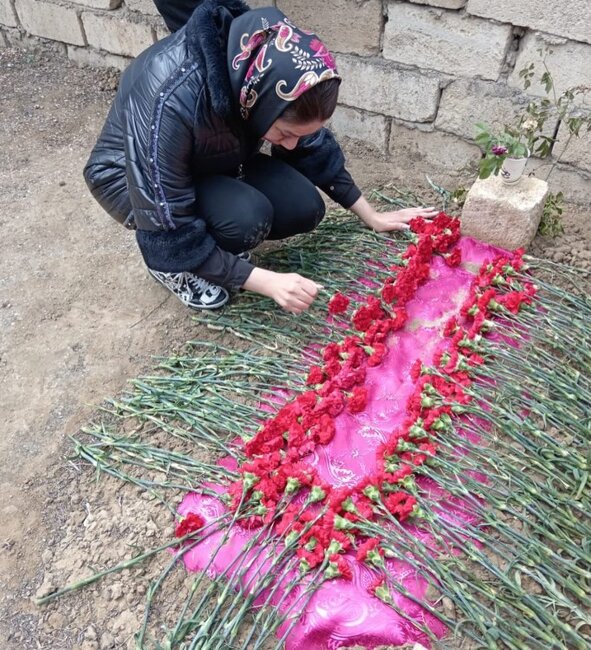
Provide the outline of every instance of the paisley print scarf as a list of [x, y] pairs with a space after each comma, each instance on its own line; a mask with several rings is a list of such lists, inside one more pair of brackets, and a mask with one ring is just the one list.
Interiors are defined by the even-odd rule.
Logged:
[[331, 78], [339, 78], [334, 59], [323, 42], [313, 33], [297, 28], [279, 9], [265, 8], [247, 12], [232, 21], [228, 41], [228, 69], [233, 93], [239, 104], [241, 117], [247, 124], [250, 132], [257, 137], [264, 135], [289, 104], [316, 84]]

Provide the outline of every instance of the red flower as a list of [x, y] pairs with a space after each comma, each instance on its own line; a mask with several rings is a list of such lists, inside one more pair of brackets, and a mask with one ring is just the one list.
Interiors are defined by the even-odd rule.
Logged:
[[348, 562], [340, 555], [335, 554], [329, 557], [330, 562], [336, 564], [336, 567], [340, 573], [340, 577], [346, 580], [352, 580], [352, 573], [351, 568]]
[[455, 248], [453, 252], [449, 254], [444, 256], [444, 260], [446, 265], [450, 267], [458, 267], [461, 262], [461, 253], [459, 248]]
[[344, 371], [336, 378], [336, 382], [339, 388], [346, 391], [351, 390], [354, 386], [365, 383], [366, 373], [366, 367], [360, 367], [354, 370]]
[[395, 317], [392, 319], [390, 319], [390, 327], [391, 331], [395, 331], [402, 328], [406, 322], [408, 317], [405, 308], [397, 308], [394, 313], [395, 313]]
[[405, 492], [400, 491], [389, 495], [384, 498], [384, 503], [387, 509], [401, 521], [407, 518], [412, 512], [416, 503], [416, 499], [411, 495]]
[[323, 414], [320, 418], [319, 424], [311, 429], [311, 434], [318, 444], [326, 444], [332, 440], [335, 434], [335, 425], [332, 417], [328, 414]]
[[329, 343], [325, 348], [323, 352], [323, 357], [324, 361], [328, 363], [334, 361], [340, 361], [341, 357], [340, 355], [341, 349], [338, 343]]
[[339, 361], [335, 359], [333, 359], [324, 366], [323, 371], [330, 379], [336, 377], [340, 373], [341, 369], [341, 365]]
[[352, 395], [349, 398], [347, 404], [348, 411], [351, 413], [357, 413], [362, 412], [366, 407], [368, 394], [367, 387], [354, 387]]
[[205, 523], [203, 518], [199, 515], [195, 513], [189, 513], [179, 521], [175, 529], [175, 537], [183, 537], [188, 534], [201, 529]]
[[323, 371], [321, 367], [317, 366], [311, 366], [306, 382], [306, 385], [315, 385], [322, 384], [326, 378]]
[[374, 550], [378, 545], [379, 547], [380, 540], [376, 538], [370, 538], [359, 546], [357, 551], [356, 558], [359, 562], [364, 562], [366, 558], [369, 551]]
[[398, 289], [395, 284], [386, 284], [383, 288], [381, 294], [383, 299], [387, 304], [391, 304], [397, 299], [398, 295]]
[[350, 303], [350, 299], [342, 294], [337, 292], [330, 300], [328, 304], [328, 312], [333, 315], [344, 313], [347, 309]]
[[422, 366], [422, 361], [418, 358], [413, 364], [411, 367], [410, 371], [410, 375], [413, 382], [417, 382], [420, 376], [421, 376]]
[[373, 346], [373, 351], [371, 355], [368, 359], [368, 366], [373, 367], [378, 365], [382, 362], [388, 351], [388, 349], [384, 343], [376, 342]]
[[339, 390], [335, 390], [326, 397], [321, 400], [317, 405], [314, 411], [320, 415], [325, 413], [329, 414], [333, 418], [340, 414], [345, 407], [345, 399], [343, 395]]

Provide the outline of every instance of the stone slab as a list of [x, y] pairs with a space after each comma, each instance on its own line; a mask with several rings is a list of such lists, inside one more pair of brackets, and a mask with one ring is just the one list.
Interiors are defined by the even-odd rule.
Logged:
[[90, 48], [84, 48], [72, 46], [67, 46], [67, 55], [70, 60], [82, 66], [102, 68], [108, 67], [123, 71], [133, 59], [103, 52], [99, 52]]
[[17, 27], [18, 25], [14, 8], [12, 0], [0, 0], [0, 25], [8, 27]]
[[412, 122], [429, 122], [435, 118], [440, 95], [439, 80], [435, 75], [399, 69], [379, 59], [363, 59], [341, 55], [337, 59], [337, 65], [343, 78], [340, 94], [340, 102], [350, 107], [358, 108]]
[[386, 153], [387, 145], [387, 120], [384, 116], [378, 115], [373, 115], [342, 106], [338, 106], [330, 121], [330, 128], [339, 140], [346, 138], [359, 142], [370, 149], [376, 150], [381, 153]]
[[154, 4], [153, 0], [125, 0], [125, 3], [128, 9], [145, 15], [156, 16], [160, 16], [155, 4]]
[[315, 31], [318, 35], [327, 45], [331, 51], [367, 55], [376, 54], [379, 50], [383, 21], [381, 0], [329, 0], [325, 2], [312, 2], [308, 0], [277, 0], [277, 7], [282, 11], [298, 26]]
[[435, 123], [435, 128], [472, 140], [476, 134], [475, 123], [484, 121], [496, 130], [515, 121], [528, 104], [528, 97], [502, 84], [477, 80], [460, 79], [451, 83], [442, 92], [439, 109]]
[[385, 27], [383, 53], [384, 58], [401, 63], [438, 71], [458, 77], [477, 77], [494, 80], [500, 76], [508, 49], [512, 41], [511, 27], [449, 11], [405, 3], [396, 2], [388, 4], [388, 20]]
[[82, 19], [89, 45], [95, 48], [123, 56], [134, 57], [138, 55], [145, 49], [154, 43], [152, 28], [149, 24], [131, 21], [123, 11], [117, 11], [107, 14], [96, 14], [85, 11], [82, 15]]
[[[515, 67], [508, 80], [509, 85], [516, 88], [523, 89], [523, 79], [519, 77], [519, 72], [531, 63], [535, 63], [534, 74], [531, 86], [527, 89], [527, 93], [539, 96], [545, 97], [546, 93], [540, 79], [545, 70], [539, 50], [546, 52], [545, 57], [546, 64], [553, 78], [555, 90], [558, 95], [562, 94], [565, 90], [578, 86], [591, 86], [591, 45], [567, 40], [535, 32], [529, 32], [521, 41]], [[578, 95], [575, 104], [591, 108], [591, 92], [584, 94]]]
[[558, 163], [553, 159], [530, 159], [528, 164], [527, 173], [534, 174], [538, 178], [546, 180], [552, 193], [563, 192], [565, 201], [575, 203], [581, 204], [588, 208], [591, 203], [591, 174], [582, 170], [566, 164]]
[[453, 135], [431, 130], [411, 128], [393, 121], [391, 128], [389, 143], [389, 152], [393, 158], [401, 161], [409, 167], [420, 170], [424, 174], [439, 174], [445, 171], [448, 175], [457, 176], [461, 175], [469, 168], [474, 168], [481, 156], [479, 147]]
[[[85, 6], [83, 7], [92, 8], [106, 10], [113, 10], [121, 6], [123, 0], [72, 0], [77, 4]], [[127, 1], [126, 4], [130, 4]]]
[[591, 172], [591, 131], [587, 131], [585, 127], [580, 130], [579, 137], [571, 136], [568, 127], [563, 123], [560, 127], [558, 134], [558, 138], [553, 149], [553, 155], [561, 160], [562, 163], [567, 163], [585, 171]]
[[74, 45], [85, 45], [84, 37], [77, 12], [72, 6], [63, 6], [39, 0], [16, 0], [15, 7], [23, 28], [31, 34]]
[[450, 9], [459, 9], [465, 6], [467, 0], [409, 0], [416, 4], [421, 4], [430, 6], [443, 8]]
[[514, 185], [506, 185], [499, 176], [492, 176], [486, 179], [478, 179], [468, 192], [461, 216], [462, 233], [488, 243], [510, 250], [523, 247], [527, 248], [534, 239], [542, 216], [545, 200], [549, 190], [548, 183], [535, 177], [524, 176]]
[[562, 36], [574, 40], [591, 43], [591, 2], [587, 0], [571, 0], [567, 2], [563, 0], [469, 0], [466, 9], [468, 13], [498, 21]]

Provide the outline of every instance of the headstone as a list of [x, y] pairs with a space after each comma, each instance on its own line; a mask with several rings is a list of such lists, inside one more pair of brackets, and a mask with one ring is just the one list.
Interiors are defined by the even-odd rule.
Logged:
[[549, 189], [545, 181], [532, 177], [523, 177], [516, 183], [512, 185], [505, 184], [499, 176], [492, 176], [486, 179], [478, 179], [469, 191], [461, 214], [462, 234], [470, 236], [505, 249], [527, 248], [535, 237], [542, 215], [545, 202]]

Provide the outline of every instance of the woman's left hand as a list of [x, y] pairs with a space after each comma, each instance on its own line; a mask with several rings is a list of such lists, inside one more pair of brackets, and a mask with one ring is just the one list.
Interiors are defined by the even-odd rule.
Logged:
[[408, 223], [413, 219], [417, 217], [423, 217], [427, 219], [433, 219], [440, 211], [432, 207], [408, 208], [393, 211], [383, 212], [378, 212], [362, 195], [350, 208], [367, 226], [378, 232], [384, 232], [409, 229]]
[[374, 210], [372, 214], [368, 215], [363, 219], [367, 225], [377, 232], [384, 232], [408, 229], [410, 221], [415, 218], [420, 217], [431, 219], [435, 217], [440, 211], [429, 206], [428, 208], [407, 208], [393, 211], [383, 212], [378, 212]]

